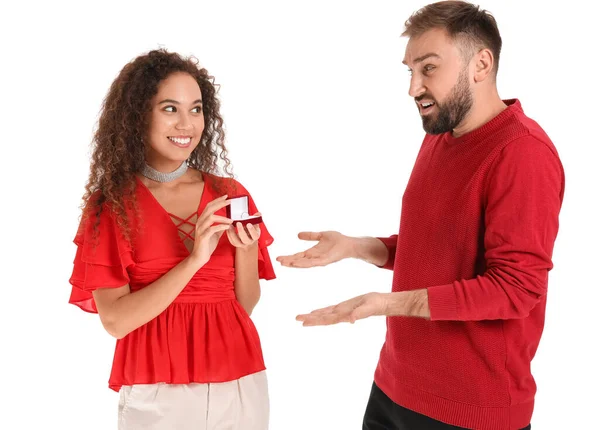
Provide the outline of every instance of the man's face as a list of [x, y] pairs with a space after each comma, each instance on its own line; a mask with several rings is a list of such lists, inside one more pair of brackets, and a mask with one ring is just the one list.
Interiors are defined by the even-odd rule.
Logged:
[[453, 42], [444, 29], [432, 29], [419, 36], [411, 37], [407, 45], [403, 63], [407, 65], [411, 73], [409, 95], [414, 98], [421, 116], [424, 130], [430, 134], [439, 134], [452, 131], [463, 121], [470, 111], [473, 103], [473, 97], [470, 82], [468, 64], [458, 47], [458, 42]]

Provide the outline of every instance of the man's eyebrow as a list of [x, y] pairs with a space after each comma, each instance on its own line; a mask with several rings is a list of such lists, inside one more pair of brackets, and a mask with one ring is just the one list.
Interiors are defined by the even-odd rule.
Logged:
[[[426, 54], [416, 58], [414, 61], [414, 63], [418, 63], [423, 61], [428, 58], [433, 57], [440, 59], [441, 58], [438, 54], [434, 53], [428, 53]], [[401, 62], [406, 65], [407, 65], [406, 59]]]

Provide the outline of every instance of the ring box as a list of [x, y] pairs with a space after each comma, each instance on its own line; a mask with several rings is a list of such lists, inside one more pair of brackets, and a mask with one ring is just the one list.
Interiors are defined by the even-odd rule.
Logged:
[[248, 224], [258, 224], [262, 222], [262, 216], [252, 216], [249, 212], [249, 200], [247, 195], [240, 195], [238, 196], [231, 197], [227, 199], [232, 202], [226, 207], [227, 213], [227, 217], [233, 220], [234, 223], [241, 222], [244, 226]]

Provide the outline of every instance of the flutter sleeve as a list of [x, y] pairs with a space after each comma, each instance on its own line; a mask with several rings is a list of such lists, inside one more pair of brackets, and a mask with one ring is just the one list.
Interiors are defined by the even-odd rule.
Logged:
[[69, 303], [76, 305], [86, 312], [97, 313], [97, 309], [91, 292], [99, 288], [114, 288], [121, 287], [129, 283], [128, 269], [134, 264], [133, 256], [131, 247], [123, 235], [117, 224], [111, 211], [104, 207], [100, 215], [96, 233], [94, 231], [97, 218], [95, 214], [83, 219], [73, 241], [77, 247], [73, 264], [73, 270], [69, 282], [72, 287]]
[[[275, 279], [276, 277], [270, 255], [268, 249], [269, 246], [273, 243], [274, 239], [271, 235], [266, 225], [263, 222], [259, 225], [261, 233], [258, 243], [259, 248], [258, 259], [259, 278], [267, 280]], [[242, 185], [238, 183], [238, 193], [248, 195], [248, 200], [250, 215], [257, 213], [259, 211], [254, 200], [250, 194]]]

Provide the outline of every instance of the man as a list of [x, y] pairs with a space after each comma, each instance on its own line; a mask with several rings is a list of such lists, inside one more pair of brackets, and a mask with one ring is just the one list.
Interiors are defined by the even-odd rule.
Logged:
[[336, 232], [300, 233], [299, 238], [319, 242], [305, 252], [277, 258], [283, 266], [302, 268], [327, 265], [345, 258], [356, 258], [394, 271], [392, 293], [369, 293], [327, 308], [296, 317], [306, 325], [334, 324], [379, 315], [387, 316], [387, 331], [363, 423], [363, 429], [447, 429], [512, 430], [530, 428], [536, 386], [529, 367], [540, 340], [544, 322], [548, 276], [564, 191], [564, 172], [555, 147], [538, 124], [526, 116], [518, 100], [501, 100], [496, 85], [501, 39], [493, 16], [473, 5], [455, 0], [426, 5], [407, 21], [404, 35], [409, 37], [404, 60], [411, 72], [409, 95], [415, 99], [426, 133], [403, 197], [399, 234], [386, 238], [351, 238]]

